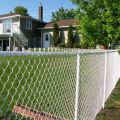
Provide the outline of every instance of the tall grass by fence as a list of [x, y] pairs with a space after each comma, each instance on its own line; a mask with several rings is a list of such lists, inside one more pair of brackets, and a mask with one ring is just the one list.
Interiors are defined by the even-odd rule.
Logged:
[[64, 120], [94, 120], [97, 114], [104, 105], [111, 92], [114, 88], [120, 75], [120, 57], [117, 51], [87, 50], [82, 50], [84, 51], [78, 49], [74, 50], [66, 49], [67, 50], [63, 50], [53, 51], [41, 51], [33, 52], [29, 51], [25, 52], [0, 52], [0, 117], [3, 119], [17, 120], [18, 119], [26, 119], [45, 120], [43, 119], [52, 120], [57, 120], [55, 119]]

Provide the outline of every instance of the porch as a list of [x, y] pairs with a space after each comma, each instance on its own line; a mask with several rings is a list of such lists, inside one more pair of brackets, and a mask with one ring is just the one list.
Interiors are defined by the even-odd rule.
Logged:
[[16, 46], [15, 45], [15, 41], [11, 35], [7, 34], [5, 35], [0, 35], [0, 51], [13, 51], [14, 50]]

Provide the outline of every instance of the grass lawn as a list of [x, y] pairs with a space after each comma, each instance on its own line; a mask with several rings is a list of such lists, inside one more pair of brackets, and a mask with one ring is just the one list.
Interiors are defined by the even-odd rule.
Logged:
[[31, 55], [24, 56], [20, 55], [22, 56], [0, 56], [0, 117], [7, 116], [9, 112], [11, 114], [14, 107], [14, 105], [18, 105], [19, 104], [42, 112], [46, 112], [52, 114], [56, 116], [67, 118], [67, 119], [72, 120], [74, 115], [75, 90], [76, 68], [76, 56], [74, 55], [56, 55], [58, 56], [50, 55], [35, 55], [29, 56]]
[[110, 96], [106, 102], [105, 107], [105, 109], [101, 110], [101, 111], [96, 118], [96, 120], [120, 120], [120, 80], [119, 80], [115, 88]]

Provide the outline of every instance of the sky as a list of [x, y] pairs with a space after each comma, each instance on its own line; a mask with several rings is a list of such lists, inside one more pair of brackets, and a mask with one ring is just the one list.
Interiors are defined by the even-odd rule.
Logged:
[[76, 8], [76, 6], [72, 4], [73, 3], [69, 0], [0, 0], [0, 14], [4, 14], [8, 13], [14, 9], [15, 7], [19, 5], [22, 6], [26, 7], [28, 10], [30, 15], [35, 18], [38, 18], [38, 7], [40, 4], [41, 3], [43, 4], [44, 10], [44, 18], [43, 18], [46, 22], [50, 21], [51, 15], [51, 13], [56, 11], [57, 10], [61, 7], [68, 8], [66, 9]]

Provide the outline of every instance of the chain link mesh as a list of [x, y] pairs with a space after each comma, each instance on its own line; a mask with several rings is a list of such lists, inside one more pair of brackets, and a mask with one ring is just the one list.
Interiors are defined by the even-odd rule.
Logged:
[[93, 120], [95, 117], [97, 113], [101, 108], [101, 107], [103, 100], [103, 93], [104, 75], [104, 54], [102, 53], [97, 54], [95, 53], [89, 54], [87, 53], [80, 56], [80, 82], [79, 99], [79, 107], [78, 120]]
[[107, 74], [106, 87], [106, 94], [105, 92], [106, 96], [105, 94], [106, 98], [104, 99], [108, 100], [107, 99], [115, 86], [116, 82], [116, 76], [115, 78], [116, 74], [115, 76], [116, 72], [115, 74], [116, 68], [116, 61], [117, 63], [116, 58], [116, 54], [114, 52], [111, 52], [107, 53]]
[[[110, 52], [107, 53], [107, 70], [106, 89], [104, 90], [104, 86], [105, 60], [105, 51], [85, 50], [84, 51], [80, 50], [61, 49], [56, 51], [45, 50], [33, 52], [29, 51], [25, 52], [0, 52], [0, 118], [6, 120], [27, 120], [31, 119], [38, 120], [75, 120], [75, 113], [76, 107], [78, 107], [77, 116], [77, 120], [93, 120], [98, 112], [102, 108], [104, 101], [104, 93], [105, 91], [106, 100], [116, 84], [117, 80], [120, 76], [120, 70], [118, 67], [118, 63], [120, 66], [120, 57], [116, 51]], [[76, 106], [76, 83], [77, 76], [76, 76], [79, 71], [79, 76], [78, 101], [78, 106]], [[78, 72], [77, 65], [78, 65], [77, 60], [77, 55], [81, 56], [79, 61], [80, 67]]]

